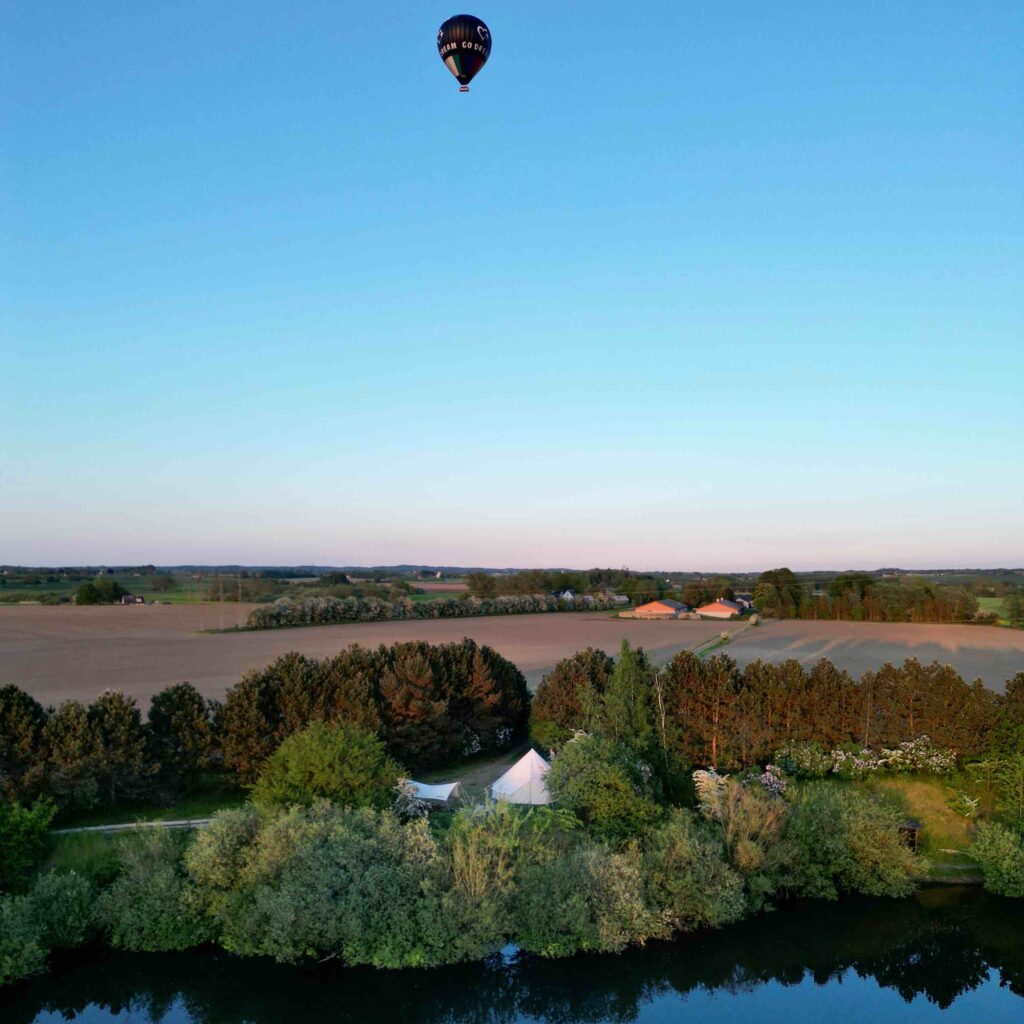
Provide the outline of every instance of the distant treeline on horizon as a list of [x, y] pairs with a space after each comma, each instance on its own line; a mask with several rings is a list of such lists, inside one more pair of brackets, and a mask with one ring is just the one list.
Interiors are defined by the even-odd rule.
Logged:
[[[506, 574], [529, 572], [562, 573], [597, 572], [622, 572], [637, 576], [664, 576], [706, 579], [723, 577], [733, 579], [756, 579], [764, 570], [755, 569], [730, 571], [665, 569], [632, 570], [626, 567], [618, 570], [592, 568], [582, 569], [562, 566], [526, 567], [465, 566], [418, 564], [371, 565], [287, 564], [247, 564], [235, 563], [213, 564], [134, 564], [96, 563], [76, 565], [37, 565], [1, 563], [0, 571], [11, 574], [34, 573], [97, 573], [102, 571], [151, 573], [164, 572], [246, 572], [292, 576], [304, 573], [318, 575], [333, 572], [352, 574], [382, 574], [441, 573], [447, 576], [464, 576], [471, 573]], [[873, 569], [829, 568], [796, 571], [797, 578], [828, 578], [854, 572], [875, 576], [893, 576], [902, 575], [929, 576], [933, 575], [978, 576], [1024, 575], [1024, 566], [1007, 566], [994, 568], [938, 567], [905, 568], [893, 566]]]

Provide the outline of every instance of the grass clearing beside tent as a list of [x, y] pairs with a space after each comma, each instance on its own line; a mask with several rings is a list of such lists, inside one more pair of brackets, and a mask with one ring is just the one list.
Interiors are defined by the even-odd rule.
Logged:
[[248, 795], [244, 790], [225, 784], [219, 784], [192, 795], [184, 797], [170, 805], [142, 804], [111, 809], [95, 809], [62, 819], [54, 825], [59, 828], [72, 828], [140, 822], [173, 820], [210, 817], [219, 810], [240, 805], [247, 799]]

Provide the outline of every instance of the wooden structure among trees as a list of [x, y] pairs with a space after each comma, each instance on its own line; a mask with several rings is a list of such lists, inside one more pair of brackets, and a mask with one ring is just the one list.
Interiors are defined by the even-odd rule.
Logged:
[[922, 822], [912, 818], [908, 818], [899, 824], [899, 832], [901, 837], [908, 847], [917, 852], [920, 840], [920, 835], [924, 827]]

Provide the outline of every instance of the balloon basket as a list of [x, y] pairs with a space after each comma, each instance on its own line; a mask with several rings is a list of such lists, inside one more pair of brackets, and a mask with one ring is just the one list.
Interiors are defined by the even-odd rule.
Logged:
[[465, 93], [469, 91], [469, 87], [466, 85], [462, 85], [459, 90], [461, 93]]

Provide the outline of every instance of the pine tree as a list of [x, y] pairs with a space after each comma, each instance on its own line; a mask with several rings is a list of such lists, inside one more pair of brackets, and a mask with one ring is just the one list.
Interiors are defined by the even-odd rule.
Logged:
[[615, 663], [605, 652], [592, 648], [588, 648], [558, 662], [551, 671], [543, 677], [531, 703], [531, 737], [543, 747], [559, 747], [572, 736], [574, 731], [582, 729], [603, 695]]
[[417, 651], [399, 653], [381, 678], [382, 717], [387, 742], [396, 755], [414, 767], [435, 763], [445, 754], [454, 753], [451, 732], [448, 728], [447, 702], [437, 697], [433, 672], [425, 656]]
[[283, 739], [279, 706], [279, 681], [262, 672], [250, 672], [229, 690], [224, 703], [216, 712], [215, 731], [220, 744], [225, 767], [234, 772], [240, 785], [250, 786], [254, 784], [265, 761], [274, 751]]
[[213, 736], [210, 705], [189, 682], [185, 682], [164, 689], [153, 697], [147, 716], [150, 753], [159, 770], [161, 786], [169, 790], [194, 786], [211, 753]]
[[500, 713], [501, 695], [496, 685], [492, 672], [480, 650], [476, 648], [473, 652], [466, 692], [466, 711], [462, 721], [465, 727], [486, 746], [492, 743], [496, 731], [500, 724]]
[[47, 715], [41, 704], [15, 685], [0, 687], [0, 770], [3, 774], [0, 784], [0, 795], [13, 799], [24, 799], [40, 782], [43, 758], [42, 737]]
[[142, 795], [154, 772], [154, 766], [147, 756], [147, 746], [140, 713], [135, 700], [116, 690], [106, 690], [88, 707], [87, 716], [94, 740], [96, 761], [100, 785], [112, 805], [125, 798], [137, 798]]
[[601, 700], [599, 726], [595, 731], [614, 742], [623, 743], [640, 752], [647, 752], [653, 739], [651, 669], [641, 649], [633, 650], [627, 641], [623, 639], [619, 658], [615, 665]]
[[98, 769], [95, 740], [85, 707], [77, 701], [70, 701], [63, 704], [49, 716], [43, 731], [43, 740], [47, 751], [46, 772], [49, 789], [62, 807], [86, 809], [98, 803], [99, 791]]

